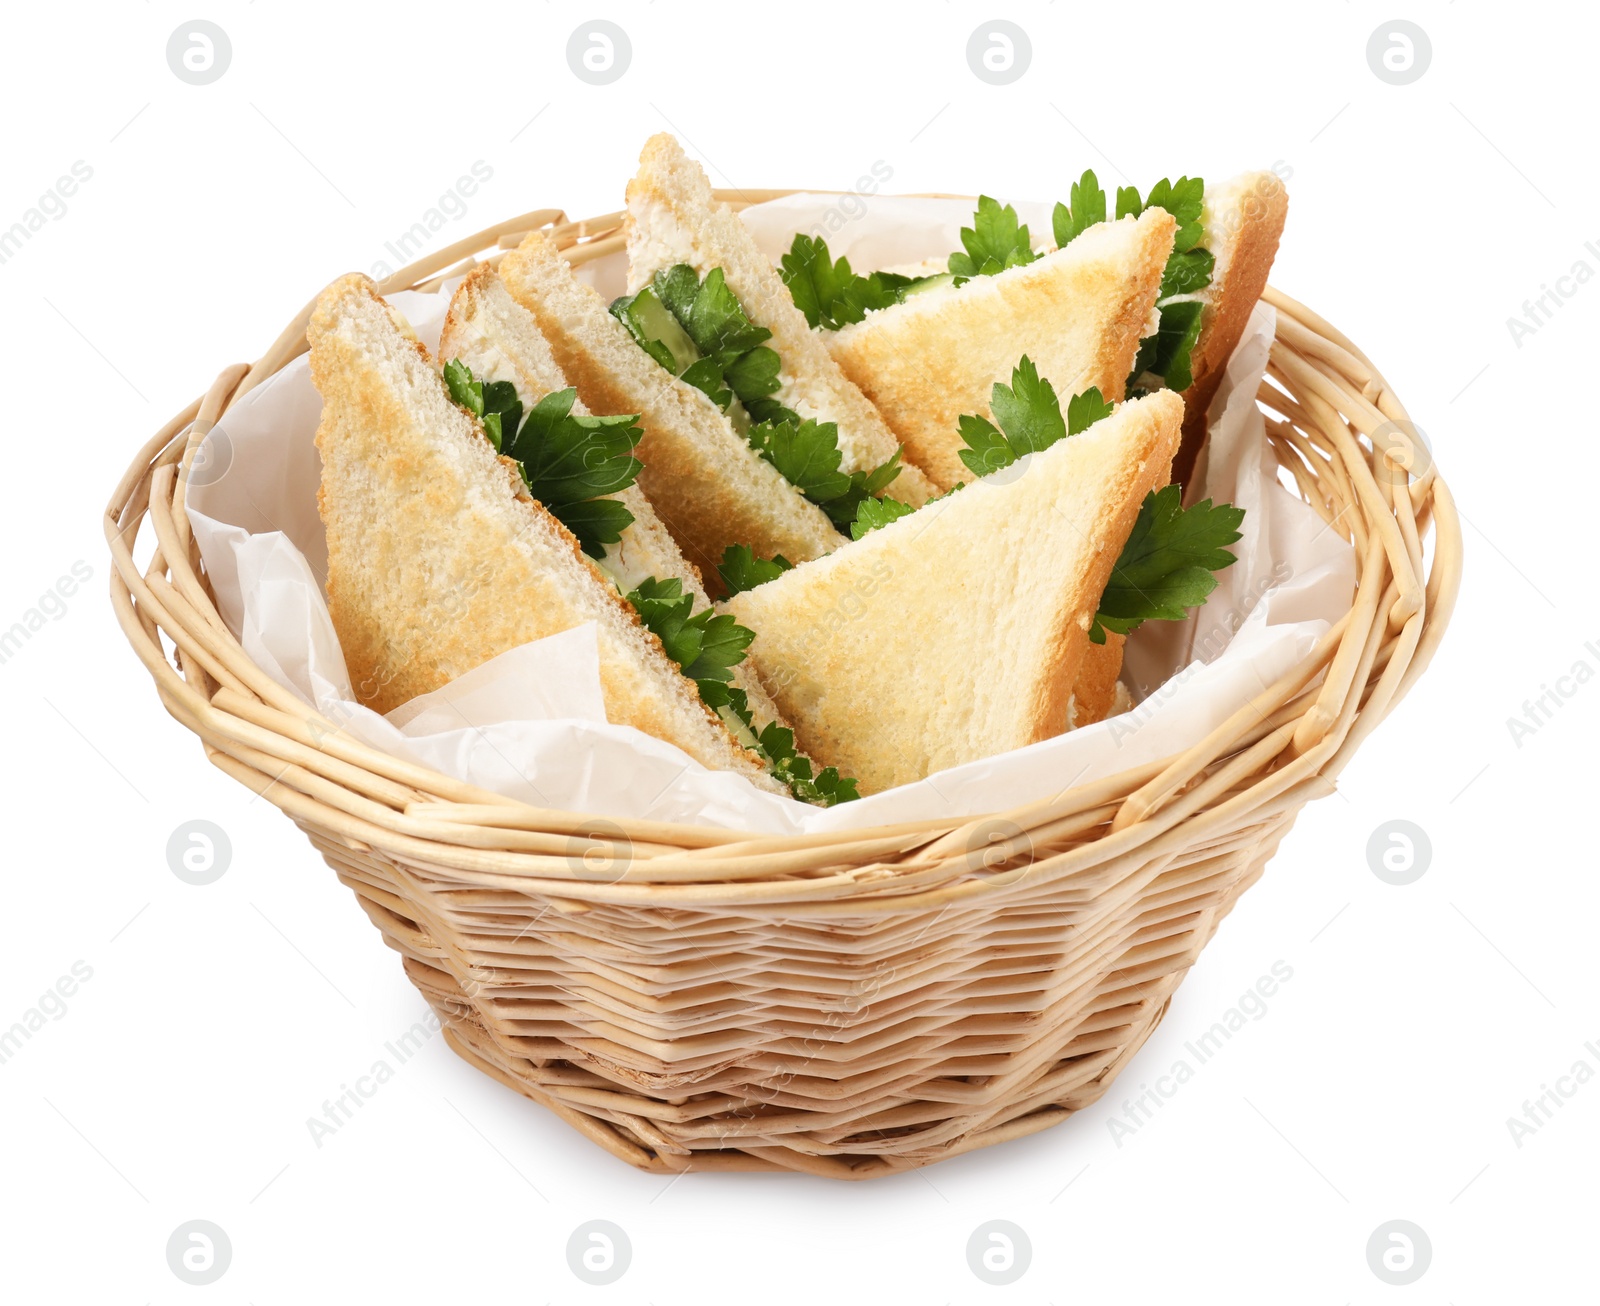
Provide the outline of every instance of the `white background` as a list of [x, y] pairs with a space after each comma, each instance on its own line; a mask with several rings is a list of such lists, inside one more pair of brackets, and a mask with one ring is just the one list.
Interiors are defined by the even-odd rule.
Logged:
[[[1580, 661], [1600, 672], [1593, 560], [1596, 419], [1590, 396], [1600, 285], [1567, 281], [1572, 300], [1519, 344], [1506, 322], [1580, 260], [1600, 273], [1600, 186], [1587, 159], [1596, 21], [1567, 6], [1389, 5], [923, 5], [910, 29], [863, 4], [442, 7], [154, 3], [8, 10], [1, 230], [81, 160], [93, 175], [0, 270], [0, 343], [12, 365], [0, 629], [24, 616], [80, 560], [94, 575], [0, 670], [9, 757], [0, 1029], [81, 961], [93, 975], [0, 1070], [6, 1143], [0, 1270], [7, 1301], [482, 1300], [521, 1302], [1152, 1300], [1457, 1303], [1593, 1300], [1600, 1079], [1591, 1080], [1518, 1147], [1506, 1121], [1581, 1060], [1600, 1072], [1593, 797], [1600, 688], [1585, 682], [1520, 746], [1506, 723]], [[435, 244], [543, 204], [580, 216], [614, 209], [646, 135], [675, 128], [721, 185], [847, 187], [881, 159], [897, 188], [1053, 199], [1088, 165], [1108, 183], [1286, 165], [1293, 205], [1274, 283], [1317, 308], [1376, 358], [1431, 440], [1467, 521], [1467, 579], [1451, 636], [1427, 677], [1297, 828], [1194, 969], [1160, 1030], [1103, 1101], [1053, 1132], [861, 1187], [788, 1176], [644, 1176], [430, 1042], [339, 1133], [316, 1146], [306, 1127], [425, 1007], [352, 899], [286, 818], [207, 765], [195, 740], [166, 716], [111, 617], [99, 512], [134, 450], [229, 363], [256, 358], [305, 300], [338, 272], [371, 266], [477, 160], [494, 173]], [[1160, 1074], [1278, 960], [1294, 971], [1265, 1010], [1119, 1147], [1108, 1126], [1131, 1091]], [[988, 1219], [1012, 1220], [1030, 1235], [1033, 1263], [1012, 1287], [987, 1287], [967, 1269], [967, 1236]], [[1432, 864], [1417, 883], [1392, 888], [1368, 869], [1367, 837], [1390, 818], [1414, 820], [1432, 837]], [[627, 1231], [633, 1264], [613, 1288], [587, 1286], [567, 1269], [567, 1235], [593, 1217]], [[633, 63], [614, 85], [582, 84], [564, 58], [569, 33], [595, 16], [626, 28]], [[166, 1265], [168, 1235], [195, 1217], [227, 1230], [233, 1263], [213, 1287], [183, 1285]], [[1032, 66], [1011, 86], [984, 85], [965, 62], [968, 35], [997, 16], [1030, 33]], [[1396, 1217], [1428, 1232], [1433, 1264], [1412, 1287], [1386, 1286], [1367, 1268], [1367, 1236]], [[168, 835], [198, 817], [229, 832], [233, 862], [215, 885], [184, 885], [166, 865]], [[1368, 68], [1368, 35], [1399, 15], [1427, 30], [1433, 63], [1413, 85], [1388, 86]], [[168, 35], [196, 16], [226, 29], [233, 61], [213, 85], [185, 85], [166, 64]]]

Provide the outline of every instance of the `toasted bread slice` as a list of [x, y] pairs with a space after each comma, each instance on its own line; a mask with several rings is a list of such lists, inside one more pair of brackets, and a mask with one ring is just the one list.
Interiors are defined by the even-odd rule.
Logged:
[[724, 608], [757, 633], [750, 653], [764, 682], [809, 753], [859, 779], [862, 793], [881, 791], [946, 768], [1052, 737], [1067, 728], [1068, 704], [1088, 647], [1087, 633], [1107, 581], [1146, 494], [1165, 478], [1179, 439], [1183, 404], [1176, 394], [1160, 393], [1126, 403], [1110, 417], [1026, 460], [1007, 475], [987, 478], [838, 550], [729, 600]]
[[1140, 216], [1091, 226], [1068, 245], [1029, 264], [911, 297], [835, 332], [818, 332], [847, 376], [873, 401], [914, 460], [942, 490], [973, 477], [960, 460], [959, 418], [966, 413], [989, 417], [993, 383], [1008, 381], [1020, 356], [1028, 355], [1064, 398], [1096, 386], [1108, 400], [1120, 401], [1142, 336], [1148, 333], [1164, 266], [1172, 247], [1175, 220], [1162, 209], [1150, 209]]
[[[481, 265], [466, 278], [452, 299], [440, 339], [439, 361], [461, 360], [481, 380], [511, 382], [526, 408], [568, 385], [532, 315], [512, 298], [493, 268]], [[686, 559], [638, 485], [627, 487], [614, 496], [632, 512], [634, 522], [623, 530], [620, 541], [607, 547], [600, 567], [622, 592], [630, 592], [647, 579], [679, 580], [683, 592], [692, 596], [696, 613], [711, 605], [697, 568]], [[758, 730], [778, 718], [777, 710], [747, 662], [733, 668], [734, 685], [744, 690]], [[587, 412], [580, 398], [572, 406], [575, 413]]]
[[[850, 473], [876, 468], [893, 456], [899, 443], [876, 409], [844, 374], [793, 302], [777, 269], [761, 252], [743, 223], [727, 206], [716, 202], [704, 170], [684, 153], [676, 138], [664, 133], [650, 138], [641, 155], [639, 171], [627, 188], [627, 209], [624, 221], [630, 265], [630, 290], [638, 290], [662, 268], [686, 262], [703, 277], [717, 267], [751, 320], [773, 333], [769, 343], [782, 359], [781, 390], [773, 397], [805, 418], [836, 423], [843, 471]], [[886, 493], [918, 507], [935, 491], [921, 469], [907, 462]]]
[[1281, 180], [1271, 171], [1244, 173], [1216, 187], [1206, 186], [1203, 245], [1215, 256], [1212, 283], [1201, 295], [1205, 302], [1200, 332], [1191, 355], [1192, 383], [1183, 393], [1185, 408], [1182, 443], [1173, 468], [1173, 479], [1187, 486], [1206, 433], [1207, 414], [1233, 352], [1266, 285], [1285, 224], [1289, 197]]
[[329, 608], [359, 698], [381, 713], [446, 684], [504, 651], [591, 621], [596, 628], [607, 717], [673, 743], [704, 766], [737, 771], [767, 791], [782, 792], [755, 754], [739, 746], [616, 590], [583, 553], [566, 528], [528, 495], [514, 462], [496, 454], [478, 422], [452, 402], [442, 378], [402, 317], [381, 299], [369, 278], [352, 274], [333, 283], [320, 298], [308, 328], [311, 374], [325, 404], [316, 438], [323, 466], [319, 505], [329, 544]]
[[561, 253], [544, 233], [534, 232], [501, 260], [498, 273], [513, 298], [533, 315], [559, 367], [592, 412], [639, 413], [644, 436], [635, 452], [645, 466], [639, 483], [683, 552], [715, 589], [716, 568], [729, 544], [749, 545], [763, 559], [779, 553], [795, 563], [818, 557], [845, 542], [825, 513], [802, 496], [772, 465], [759, 456], [704, 393], [672, 376], [640, 348], [593, 288], [576, 280]]

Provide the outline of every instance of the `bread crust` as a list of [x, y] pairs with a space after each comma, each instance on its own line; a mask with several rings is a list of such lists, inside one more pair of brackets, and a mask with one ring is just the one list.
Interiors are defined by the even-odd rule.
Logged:
[[1191, 358], [1193, 382], [1183, 393], [1185, 408], [1182, 443], [1173, 464], [1173, 479], [1187, 487], [1206, 435], [1208, 411], [1253, 310], [1266, 285], [1286, 221], [1289, 195], [1281, 180], [1270, 171], [1241, 174], [1206, 196], [1208, 237], [1215, 230], [1228, 245], [1224, 277], [1213, 290]]
[[968, 413], [990, 418], [994, 383], [1009, 384], [1018, 358], [1027, 355], [1064, 401], [1094, 385], [1112, 402], [1120, 401], [1144, 331], [1152, 313], [1176, 226], [1171, 214], [1156, 207], [1138, 217], [1092, 226], [1066, 247], [1028, 264], [867, 314], [863, 321], [823, 335], [843, 371], [876, 405], [906, 450], [942, 491], [973, 477], [961, 460], [960, 417]]

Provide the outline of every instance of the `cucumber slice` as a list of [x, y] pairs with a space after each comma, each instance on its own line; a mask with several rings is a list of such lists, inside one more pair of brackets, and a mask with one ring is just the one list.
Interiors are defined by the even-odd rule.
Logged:
[[674, 315], [664, 305], [651, 287], [647, 286], [632, 296], [617, 300], [611, 306], [612, 313], [622, 321], [639, 344], [676, 376], [701, 358], [700, 352]]
[[900, 293], [903, 300], [951, 285], [955, 279], [954, 274], [942, 273], [912, 280]]

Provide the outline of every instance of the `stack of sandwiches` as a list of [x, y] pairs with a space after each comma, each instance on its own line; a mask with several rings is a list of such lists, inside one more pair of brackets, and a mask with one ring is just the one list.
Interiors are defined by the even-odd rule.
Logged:
[[851, 800], [1098, 721], [1130, 702], [1119, 680], [1123, 639], [1144, 621], [1182, 619], [1232, 560], [1242, 512], [1182, 492], [1204, 437], [1207, 408], [1267, 276], [1287, 202], [1272, 174], [1252, 174], [1216, 189], [1190, 178], [1106, 197], [1091, 172], [1072, 185], [1038, 244], [1010, 207], [983, 196], [959, 249], [939, 263], [858, 272], [804, 233], [774, 265], [671, 136], [651, 139], [627, 192], [628, 293], [608, 305], [540, 231], [459, 285], [434, 358], [364, 276], [342, 277], [321, 296], [308, 330], [312, 376], [323, 398], [321, 510], [329, 543], [328, 603], [353, 681], [367, 706], [386, 712], [520, 644], [585, 625], [595, 630], [607, 718], [673, 743], [701, 766], [739, 772], [759, 788], [821, 805]]

